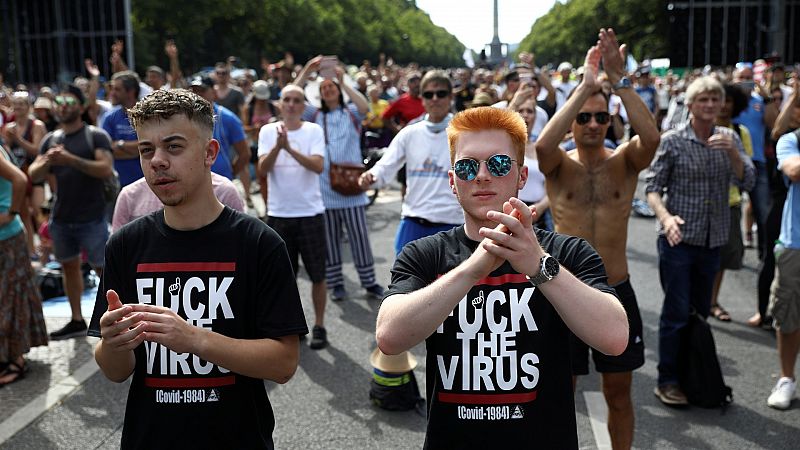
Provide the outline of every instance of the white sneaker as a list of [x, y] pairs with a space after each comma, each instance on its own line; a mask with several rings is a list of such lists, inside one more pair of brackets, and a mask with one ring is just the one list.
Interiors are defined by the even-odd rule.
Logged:
[[795, 395], [796, 387], [796, 381], [795, 381], [788, 377], [781, 377], [778, 381], [767, 401], [769, 406], [778, 409], [788, 409]]

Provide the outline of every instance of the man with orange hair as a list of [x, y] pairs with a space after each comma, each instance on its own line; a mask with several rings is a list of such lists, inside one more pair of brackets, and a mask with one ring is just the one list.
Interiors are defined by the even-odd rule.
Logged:
[[601, 352], [617, 355], [625, 349], [628, 333], [626, 313], [606, 282], [606, 275], [600, 257], [584, 240], [531, 227], [537, 212], [515, 197], [527, 180], [527, 169], [522, 164], [527, 135], [524, 120], [515, 112], [488, 107], [468, 109], [454, 116], [447, 129], [452, 167], [448, 172], [449, 184], [464, 212], [465, 225], [408, 243], [399, 255], [392, 271], [392, 282], [379, 311], [376, 329], [377, 344], [385, 354], [398, 354], [426, 340], [428, 419], [425, 448], [486, 448], [505, 447], [578, 448], [569, 356], [570, 331]]

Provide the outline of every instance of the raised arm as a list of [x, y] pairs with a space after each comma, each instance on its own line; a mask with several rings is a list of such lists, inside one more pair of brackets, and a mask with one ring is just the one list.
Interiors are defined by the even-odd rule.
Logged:
[[597, 78], [601, 53], [598, 46], [593, 46], [587, 52], [584, 66], [585, 70], [582, 82], [576, 87], [575, 91], [566, 103], [548, 122], [536, 141], [536, 149], [540, 171], [547, 176], [557, 170], [565, 157], [565, 153], [558, 147], [565, 135], [570, 129], [572, 123], [585, 101], [599, 89]]
[[301, 87], [305, 87], [305, 85], [311, 72], [317, 71], [319, 69], [320, 63], [322, 59], [322, 55], [317, 55], [317, 56], [309, 60], [303, 68], [296, 78], [292, 83], [297, 85]]
[[173, 40], [168, 40], [165, 44], [165, 52], [168, 57], [169, 61], [171, 84], [171, 88], [184, 88], [186, 86], [180, 66], [177, 46]]
[[345, 82], [343, 77], [344, 71], [341, 67], [337, 67], [336, 72], [340, 86], [350, 99], [356, 106], [359, 112], [362, 116], [366, 115], [369, 110], [369, 103], [365, 97], [357, 90], [352, 88], [349, 83]]
[[122, 55], [124, 44], [122, 40], [117, 40], [112, 46], [110, 60], [112, 67], [112, 72], [115, 73], [123, 71], [128, 70], [128, 67]]
[[[631, 167], [638, 172], [649, 166], [654, 156], [660, 141], [660, 135], [654, 118], [641, 98], [632, 88], [616, 89], [616, 94], [620, 97], [629, 117], [631, 126], [639, 134], [620, 147]], [[603, 64], [610, 82], [615, 86], [624, 75], [625, 45], [620, 46], [612, 29], [601, 29], [599, 36], [599, 46], [603, 56]]]

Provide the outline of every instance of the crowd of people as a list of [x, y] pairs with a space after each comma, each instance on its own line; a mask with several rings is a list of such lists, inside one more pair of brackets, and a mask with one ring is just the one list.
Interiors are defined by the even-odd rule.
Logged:
[[[632, 372], [644, 364], [643, 324], [626, 262], [627, 222], [632, 212], [656, 217], [657, 249], [664, 300], [659, 325], [657, 396], [666, 406], [688, 405], [678, 377], [681, 334], [692, 310], [721, 321], [732, 320], [717, 296], [726, 270], [740, 270], [745, 247], [755, 246], [760, 262], [750, 326], [775, 329], [781, 376], [766, 401], [772, 408], [788, 409], [796, 392], [795, 364], [800, 346], [800, 132], [800, 70], [773, 61], [655, 75], [646, 62], [630, 74], [614, 31], [603, 29], [578, 69], [566, 61], [553, 70], [537, 66], [533, 54], [522, 52], [514, 62], [495, 67], [440, 69], [398, 64], [381, 54], [377, 65], [344, 66], [336, 56], [317, 56], [300, 66], [288, 52], [280, 62], [261, 61], [260, 71], [238, 67], [234, 56], [195, 76], [183, 76], [174, 42], [164, 45], [170, 68], [147, 67], [142, 78], [125, 64], [121, 41], [111, 47], [112, 74], [105, 78], [92, 60], [85, 60], [86, 75], [65, 86], [2, 85], [0, 102], [0, 387], [25, 378], [27, 351], [48, 342], [36, 269], [54, 261], [59, 264], [72, 319], [48, 335], [51, 340], [97, 335], [96, 360], [108, 378], [121, 382], [133, 375], [122, 440], [133, 447], [149, 448], [150, 436], [168, 434], [166, 416], [149, 413], [200, 385], [224, 402], [214, 413], [220, 446], [270, 448], [274, 419], [261, 378], [286, 383], [297, 368], [300, 342], [309, 333], [294, 280], [302, 266], [310, 278], [314, 318], [308, 347], [318, 351], [329, 344], [324, 318], [327, 302], [349, 299], [342, 270], [344, 233], [365, 297], [382, 300], [375, 335], [382, 355], [398, 355], [426, 340], [428, 420], [425, 448], [496, 446], [500, 428], [507, 443], [541, 442], [545, 447], [577, 447], [572, 394], [578, 377], [589, 373], [589, 354], [602, 377], [612, 447], [631, 448], [636, 427], [631, 392]], [[396, 259], [388, 291], [377, 283], [367, 221], [368, 190], [396, 181], [404, 187], [395, 241]], [[88, 327], [81, 306], [86, 264], [103, 280]], [[382, 158], [368, 171], [360, 167], [367, 147], [387, 147]], [[207, 420], [209, 412], [183, 405], [181, 421]], [[647, 204], [635, 198], [639, 176], [645, 170]], [[263, 197], [264, 214], [254, 206], [251, 195]]]

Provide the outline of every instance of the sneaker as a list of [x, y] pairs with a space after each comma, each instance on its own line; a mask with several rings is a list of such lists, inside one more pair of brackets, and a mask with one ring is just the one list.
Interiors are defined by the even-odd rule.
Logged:
[[344, 287], [345, 286], [337, 286], [332, 289], [331, 298], [331, 300], [336, 301], [341, 301], [347, 298], [347, 293]]
[[684, 406], [688, 405], [688, 401], [685, 395], [679, 387], [678, 385], [671, 384], [661, 386], [657, 386], [654, 391], [654, 393], [663, 404], [670, 406]]
[[781, 377], [778, 381], [776, 385], [772, 390], [772, 392], [768, 398], [767, 403], [770, 407], [783, 410], [788, 409], [795, 396], [796, 388], [796, 381], [795, 381], [788, 377]]
[[370, 287], [365, 288], [367, 294], [367, 298], [370, 299], [379, 300], [383, 298], [384, 294], [384, 289], [380, 285], [376, 284]]
[[61, 340], [76, 337], [86, 336], [87, 332], [87, 326], [84, 320], [73, 320], [68, 323], [61, 329], [49, 334], [51, 340]]
[[310, 342], [309, 347], [316, 350], [324, 348], [328, 345], [326, 328], [315, 325], [312, 330], [312, 338]]

